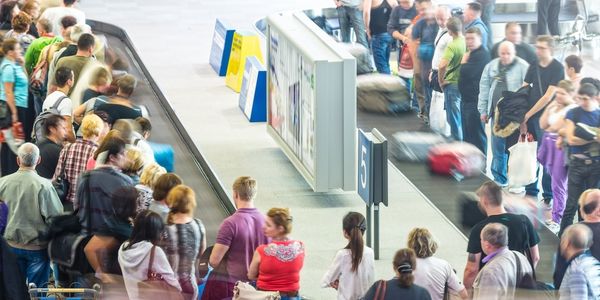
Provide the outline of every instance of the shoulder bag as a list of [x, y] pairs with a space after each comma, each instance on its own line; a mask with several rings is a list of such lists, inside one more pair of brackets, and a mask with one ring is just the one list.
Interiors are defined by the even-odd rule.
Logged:
[[385, 299], [387, 284], [388, 283], [384, 280], [380, 280], [377, 287], [375, 295], [373, 299], [374, 300], [383, 300]]
[[238, 281], [235, 286], [233, 292], [233, 300], [280, 300], [281, 298], [279, 292], [260, 291], [256, 290], [253, 286], [246, 282]]
[[73, 143], [71, 143], [65, 150], [65, 152], [61, 161], [61, 172], [57, 178], [52, 183], [55, 189], [58, 196], [62, 203], [65, 203], [70, 189], [70, 184], [66, 176], [65, 171], [66, 167], [65, 165], [68, 154], [69, 149], [72, 147]]
[[173, 286], [167, 283], [163, 278], [161, 274], [156, 273], [152, 271], [153, 267], [156, 245], [151, 248], [149, 263], [147, 274], [147, 279], [138, 283], [138, 293], [139, 299], [162, 299], [179, 300], [183, 300], [183, 296], [179, 290]]

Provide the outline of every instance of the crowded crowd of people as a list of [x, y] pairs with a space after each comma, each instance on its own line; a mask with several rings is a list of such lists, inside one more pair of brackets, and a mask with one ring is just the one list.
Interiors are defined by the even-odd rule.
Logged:
[[[0, 226], [2, 254], [0, 296], [7, 299], [28, 299], [27, 286], [91, 287], [99, 283], [108, 299], [228, 299], [246, 283], [266, 296], [275, 291], [284, 299], [301, 299], [301, 274], [306, 254], [304, 242], [291, 236], [295, 219], [288, 208], [274, 206], [264, 214], [255, 207], [258, 183], [251, 177], [241, 176], [232, 183], [232, 197], [237, 210], [220, 224], [213, 247], [208, 245], [206, 227], [194, 214], [198, 202], [189, 182], [157, 163], [148, 140], [153, 127], [141, 100], [133, 97], [137, 81], [102, 38], [93, 34], [75, 0], [65, 0], [53, 7], [42, 7], [38, 0], [0, 2], [0, 29], [5, 32], [1, 43], [0, 84]], [[444, 299], [451, 294], [462, 299], [510, 299], [550, 293], [560, 299], [600, 299], [600, 242], [594, 243], [600, 236], [600, 107], [600, 80], [581, 77], [582, 59], [576, 56], [566, 57], [565, 65], [553, 58], [554, 37], [539, 35], [534, 48], [522, 41], [519, 23], [507, 23], [505, 40], [493, 45], [489, 21], [494, 1], [471, 2], [465, 7], [462, 20], [451, 16], [450, 9], [427, 0], [376, 0], [354, 1], [336, 1], [345, 40], [353, 25], [358, 44], [371, 45], [378, 72], [390, 73], [390, 46], [393, 40], [407, 45], [414, 62], [413, 83], [420, 117], [427, 123], [433, 99], [442, 97], [452, 138], [474, 144], [485, 153], [488, 145], [485, 124], [499, 122], [494, 112], [500, 98], [529, 85], [524, 114], [514, 133], [506, 137], [491, 136], [493, 181], [486, 182], [477, 190], [479, 205], [487, 217], [471, 229], [467, 250], [468, 256], [462, 281], [448, 262], [435, 256], [439, 246], [428, 228], [412, 228], [405, 246], [396, 252], [391, 263], [395, 276], [389, 280], [375, 280], [374, 251], [365, 245], [364, 235], [368, 225], [364, 215], [349, 211], [340, 222], [345, 240], [321, 280], [321, 287], [336, 289], [337, 299]], [[542, 203], [553, 207], [549, 227], [557, 227], [560, 240], [552, 284], [536, 282], [535, 270], [540, 259], [540, 238], [528, 217], [507, 212], [504, 205], [508, 148], [527, 132], [540, 141], [538, 155], [541, 166]], [[526, 194], [539, 198], [538, 182], [526, 187]], [[576, 213], [581, 221], [573, 224]]]

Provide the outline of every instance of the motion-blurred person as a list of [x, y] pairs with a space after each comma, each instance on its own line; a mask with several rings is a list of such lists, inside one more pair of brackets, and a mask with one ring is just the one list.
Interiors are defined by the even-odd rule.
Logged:
[[83, 95], [81, 100], [82, 104], [91, 99], [99, 96], [106, 95], [112, 81], [112, 76], [110, 72], [107, 67], [103, 65], [99, 65], [91, 72], [93, 72], [89, 82], [89, 86], [84, 90]]
[[485, 132], [484, 123], [481, 119], [478, 110], [478, 101], [480, 90], [480, 85], [474, 83], [481, 79], [483, 71], [486, 66], [490, 61], [490, 53], [482, 44], [482, 37], [481, 33], [477, 27], [471, 27], [465, 31], [465, 39], [468, 51], [463, 57], [461, 63], [458, 85], [461, 96], [461, 113], [463, 140], [475, 146], [485, 155], [487, 152], [487, 137]]
[[540, 241], [539, 237], [531, 222], [526, 216], [509, 213], [507, 213], [503, 205], [503, 193], [502, 188], [492, 181], [487, 181], [476, 191], [479, 198], [479, 205], [488, 217], [471, 228], [467, 249], [468, 255], [468, 260], [465, 267], [463, 284], [468, 288], [471, 288], [475, 279], [478, 275], [479, 271], [484, 268], [489, 260], [483, 257], [482, 253], [489, 255], [490, 253], [483, 252], [481, 237], [481, 233], [484, 227], [491, 223], [500, 223], [508, 228], [508, 236], [507, 243], [508, 249], [522, 253], [529, 252], [532, 263], [535, 267], [540, 258], [538, 245]]
[[61, 67], [56, 70], [55, 79], [57, 87], [56, 91], [53, 92], [47, 96], [42, 105], [42, 111], [48, 110], [56, 105], [60, 101], [57, 109], [60, 115], [65, 119], [67, 127], [68, 140], [72, 142], [75, 141], [75, 133], [73, 129], [73, 117], [72, 119], [73, 107], [72, 100], [67, 96], [69, 93], [74, 83], [74, 72], [67, 67]]
[[12, 20], [20, 11], [18, 5], [18, 1], [14, 0], [6, 0], [0, 2], [0, 32], [4, 33], [12, 29]]
[[368, 49], [369, 47], [367, 40], [365, 25], [362, 13], [360, 10], [361, 0], [334, 0], [334, 4], [336, 5], [337, 13], [339, 21], [342, 42], [346, 43], [350, 43], [351, 39], [350, 35], [351, 33], [351, 28], [354, 29], [356, 40], [356, 42]]
[[134, 120], [139, 117], [142, 117], [142, 110], [132, 102], [131, 97], [137, 84], [137, 80], [133, 75], [127, 74], [117, 80], [118, 90], [117, 94], [115, 96], [111, 97], [109, 102], [99, 105], [95, 110], [107, 112], [113, 124], [118, 119], [125, 119]]
[[566, 76], [569, 81], [571, 81], [574, 86], [575, 90], [579, 90], [581, 80], [583, 79], [583, 75], [581, 73], [583, 66], [583, 61], [580, 56], [574, 55], [570, 55], [565, 58], [565, 66]]
[[[516, 56], [515, 45], [508, 41], [503, 41], [498, 47], [499, 57], [494, 59], [489, 63], [485, 67], [480, 80], [478, 107], [481, 121], [486, 122], [490, 121], [490, 125], [493, 129], [495, 122], [495, 113], [496, 105], [501, 98], [504, 91], [516, 91], [521, 87], [526, 75], [529, 66], [526, 61], [521, 58]], [[506, 144], [506, 139], [499, 137], [492, 133], [490, 138], [492, 155], [491, 172], [495, 182], [501, 186], [508, 185], [507, 172], [508, 156]]]
[[[149, 279], [147, 270], [149, 269], [155, 274], [159, 275], [165, 282], [181, 291], [181, 287], [170, 265], [166, 255], [162, 248], [156, 246], [160, 239], [165, 226], [159, 215], [151, 211], [146, 210], [139, 212], [134, 221], [132, 233], [130, 238], [120, 246], [118, 253], [118, 259], [129, 298], [130, 299], [143, 299], [139, 296], [145, 293], [139, 290], [138, 283]], [[161, 296], [161, 291], [148, 291], [155, 296]]]
[[555, 94], [554, 99], [546, 108], [540, 119], [540, 126], [545, 132], [537, 156], [538, 160], [548, 172], [551, 177], [551, 183], [553, 196], [552, 211], [552, 218], [545, 221], [551, 231], [556, 233], [560, 230], [560, 225], [567, 198], [567, 166], [565, 162], [565, 154], [561, 148], [557, 147], [557, 143], [562, 144], [559, 140], [558, 132], [565, 127], [565, 116], [570, 109], [577, 107], [574, 101], [575, 91], [574, 85], [569, 81], [563, 80], [558, 83]]
[[579, 106], [568, 111], [566, 115], [566, 123], [565, 130], [567, 141], [569, 148], [569, 165], [568, 170], [567, 201], [560, 225], [561, 232], [573, 223], [574, 217], [578, 207], [577, 201], [582, 193], [588, 188], [600, 188], [600, 140], [598, 135], [583, 135], [578, 132], [586, 133], [586, 125], [592, 127], [600, 127], [600, 106], [598, 100], [599, 91], [594, 85], [587, 83], [583, 83], [579, 89], [577, 98]]
[[153, 200], [150, 204], [148, 209], [155, 212], [160, 215], [166, 224], [169, 211], [170, 211], [166, 201], [167, 196], [171, 189], [178, 185], [183, 184], [182, 179], [177, 175], [173, 173], [167, 173], [159, 176], [153, 188], [153, 192], [152, 194]]
[[[580, 213], [583, 217], [583, 222], [579, 223], [589, 227], [593, 234], [593, 240], [589, 250], [590, 254], [596, 259], [600, 259], [600, 189], [589, 189], [583, 192], [579, 200]], [[560, 289], [564, 275], [568, 266], [568, 261], [562, 254], [560, 246], [556, 256], [556, 260], [553, 277], [553, 282], [556, 289]]]
[[[534, 65], [530, 65], [524, 81], [524, 85], [531, 85], [529, 96], [529, 101], [530, 109], [526, 114], [523, 122], [520, 128], [520, 134], [531, 133], [536, 141], [541, 141], [543, 134], [539, 120], [541, 116], [543, 108], [551, 101], [555, 93], [558, 82], [564, 79], [564, 68], [560, 62], [553, 58], [553, 50], [555, 43], [554, 39], [549, 36], [539, 36], [536, 41], [536, 54], [538, 57], [538, 63]], [[542, 198], [546, 206], [549, 204], [553, 197], [551, 189], [551, 179], [546, 170], [543, 170], [541, 181], [543, 190], [542, 194]], [[538, 185], [538, 179], [534, 182], [526, 187], [526, 195], [533, 197], [537, 200], [539, 192]], [[509, 148], [517, 142], [519, 133], [517, 133], [507, 139], [507, 148]], [[538, 143], [538, 149], [542, 144]]]
[[372, 284], [374, 280], [374, 253], [372, 249], [365, 245], [363, 236], [367, 228], [365, 216], [357, 212], [350, 212], [344, 216], [342, 224], [344, 237], [348, 240], [347, 246], [337, 252], [333, 262], [324, 276], [321, 281], [321, 287], [331, 287], [337, 290], [337, 300], [358, 299], [364, 295]]
[[566, 228], [561, 238], [560, 245], [561, 252], [565, 259], [569, 261], [559, 292], [561, 300], [580, 299], [600, 299], [600, 262], [590, 254], [589, 249], [593, 241], [593, 234], [588, 226], [581, 224], [575, 224]]
[[48, 232], [50, 219], [63, 213], [63, 208], [56, 192], [50, 181], [38, 175], [34, 169], [40, 161], [39, 149], [34, 144], [26, 143], [18, 149], [18, 159], [19, 169], [16, 173], [0, 178], [0, 198], [6, 201], [9, 210], [7, 227], [4, 236], [9, 245], [11, 251], [15, 254], [22, 275], [27, 277], [22, 282], [34, 283], [38, 287], [45, 287], [48, 283], [50, 272], [50, 262], [47, 249], [48, 242], [44, 236]]
[[4, 35], [4, 39], [14, 38], [20, 43], [22, 52], [21, 55], [24, 55], [28, 48], [35, 38], [35, 37], [28, 33], [31, 24], [32, 18], [26, 13], [22, 11], [12, 19], [12, 29]]
[[300, 272], [304, 263], [305, 252], [304, 245], [301, 241], [292, 239], [288, 236], [291, 234], [293, 219], [288, 208], [271, 208], [267, 213], [263, 230], [266, 236], [272, 240], [269, 244], [258, 246], [255, 252], [248, 270], [248, 279], [257, 281], [257, 288], [266, 291], [278, 291], [284, 300], [295, 300], [300, 299], [299, 293], [300, 287]]
[[513, 43], [516, 50], [516, 55], [524, 60], [529, 64], [533, 64], [537, 62], [537, 57], [535, 53], [535, 49], [530, 45], [522, 40], [522, 28], [518, 23], [514, 22], [508, 22], [505, 27], [505, 38], [501, 41], [493, 45], [492, 52], [491, 51], [492, 58], [498, 58], [500, 55], [499, 51], [499, 47], [502, 42], [507, 41]]
[[144, 166], [144, 162], [141, 151], [135, 147], [128, 147], [125, 154], [128, 162], [123, 170], [123, 173], [129, 176], [132, 180], [134, 185], [138, 185], [140, 182], [140, 176]]
[[432, 60], [432, 70], [429, 76], [428, 81], [432, 90], [432, 95], [429, 112], [429, 117], [430, 127], [435, 131], [445, 136], [448, 136], [450, 132], [448, 123], [446, 119], [446, 113], [444, 109], [444, 96], [442, 90], [439, 86], [438, 75], [438, 67], [442, 57], [448, 45], [453, 39], [451, 35], [449, 34], [446, 26], [447, 22], [451, 16], [451, 12], [449, 6], [437, 6], [436, 11], [436, 21], [439, 27], [434, 44], [435, 48]]
[[420, 115], [427, 125], [429, 122], [429, 106], [430, 108], [432, 90], [429, 83], [429, 74], [432, 68], [432, 61], [435, 48], [435, 40], [439, 28], [435, 18], [435, 8], [431, 6], [431, 2], [423, 2], [419, 5], [425, 5], [426, 7], [421, 19], [413, 26], [411, 37], [416, 46], [417, 61], [414, 62], [420, 65], [415, 68], [415, 89], [421, 88], [416, 91]]
[[[393, 261], [393, 268], [396, 276], [392, 279], [387, 281], [381, 280], [374, 283], [362, 299], [371, 300], [386, 299], [384, 300], [401, 299], [424, 300], [430, 300], [432, 299], [428, 291], [424, 288], [414, 283], [416, 277], [412, 274], [417, 267], [415, 252], [411, 249], [401, 249], [396, 252]], [[381, 288], [386, 293], [376, 298], [377, 290]]]
[[367, 35], [370, 40], [372, 54], [377, 71], [384, 74], [391, 74], [390, 65], [389, 65], [391, 45], [393, 39], [387, 31], [387, 25], [393, 8], [397, 6], [398, 2], [394, 0], [365, 0], [363, 3], [363, 18], [367, 31]]
[[483, 47], [489, 50], [490, 45], [492, 44], [491, 39], [493, 38], [490, 34], [489, 28], [486, 25], [481, 19], [482, 13], [482, 5], [477, 2], [472, 2], [467, 4], [464, 10], [463, 15], [464, 29], [467, 30], [474, 27], [478, 28], [481, 33], [482, 39], [482, 43]]
[[561, 6], [561, 0], [537, 0], [537, 36], [544, 35], [549, 34], [553, 36], [560, 36], [559, 21], [559, 17]]
[[148, 164], [155, 162], [154, 153], [148, 141], [151, 134], [152, 129], [152, 125], [149, 119], [143, 117], [135, 118], [134, 127], [133, 137], [133, 145], [139, 149], [143, 153], [145, 163]]
[[160, 247], [164, 250], [168, 260], [174, 272], [177, 277], [185, 300], [198, 299], [198, 288], [196, 274], [196, 266], [198, 261], [206, 248], [206, 231], [204, 225], [198, 218], [194, 218], [194, 210], [196, 207], [196, 199], [195, 194], [190, 187], [183, 185], [178, 185], [171, 190], [168, 195], [166, 201], [170, 209], [165, 230], [159, 243]]
[[53, 179], [54, 180], [64, 172], [65, 177], [69, 183], [69, 191], [67, 196], [65, 205], [67, 210], [72, 210], [72, 208], [78, 206], [76, 202], [75, 194], [79, 177], [81, 173], [85, 171], [88, 160], [92, 157], [97, 148], [100, 141], [104, 136], [104, 123], [97, 115], [91, 114], [83, 118], [81, 129], [83, 136], [82, 138], [77, 138], [75, 142], [64, 147], [60, 154]]
[[443, 91], [445, 100], [445, 106], [447, 120], [450, 125], [451, 131], [451, 136], [454, 140], [461, 141], [463, 140], [462, 130], [461, 126], [462, 122], [461, 117], [461, 97], [458, 88], [458, 83], [462, 58], [466, 50], [466, 45], [465, 40], [462, 34], [462, 22], [457, 18], [453, 17], [448, 20], [447, 27], [449, 33], [453, 39], [448, 45], [443, 55], [438, 67], [438, 78], [439, 84]]
[[420, 286], [425, 287], [433, 300], [441, 300], [445, 298], [446, 287], [448, 292], [457, 293], [463, 299], [468, 299], [468, 294], [466, 289], [461, 283], [451, 265], [446, 261], [433, 256], [437, 250], [438, 245], [429, 231], [424, 228], [415, 228], [409, 232], [407, 246], [414, 251], [417, 257], [416, 261], [418, 268], [414, 270], [415, 283]]
[[60, 154], [63, 148], [63, 143], [68, 139], [68, 126], [64, 117], [59, 115], [50, 115], [45, 120], [43, 125], [44, 135], [44, 139], [38, 141], [37, 145], [40, 152], [41, 162], [37, 165], [36, 170], [40, 176], [49, 179], [53, 178], [59, 160]]
[[39, 38], [40, 36], [39, 30], [38, 30], [37, 26], [37, 22], [40, 16], [40, 5], [39, 0], [27, 0], [23, 6], [22, 11], [26, 13], [31, 17], [32, 21], [30, 25], [28, 32], [26, 32], [35, 38]]
[[155, 163], [152, 163], [145, 166], [140, 176], [140, 182], [135, 186], [138, 191], [139, 197], [138, 195], [137, 211], [139, 212], [148, 209], [153, 198], [153, 190], [157, 182], [159, 177], [167, 173], [166, 169]]
[[76, 18], [78, 24], [85, 24], [86, 20], [85, 13], [77, 8], [76, 7], [77, 0], [63, 0], [63, 6], [47, 8], [42, 14], [41, 18], [48, 19], [52, 23], [55, 35], [60, 35], [60, 22], [63, 17], [68, 16], [72, 16]]
[[[491, 47], [493, 42], [493, 34], [492, 30], [491, 21], [495, 8], [495, 6], [496, 0], [477, 0], [475, 1], [481, 5], [481, 17], [480, 17], [483, 23], [484, 23], [488, 30], [489, 37], [487, 47], [488, 51]], [[486, 41], [482, 42], [486, 43]]]
[[[481, 269], [474, 282], [473, 287], [473, 300], [509, 299], [513, 299], [518, 284], [525, 275], [531, 275], [533, 270], [527, 258], [522, 253], [515, 251], [511, 251], [508, 246], [509, 240], [509, 228], [503, 224], [497, 223], [488, 223], [481, 231], [480, 237], [481, 243], [481, 248], [486, 255], [484, 259], [486, 265]], [[519, 279], [518, 274], [522, 275]], [[520, 271], [517, 266], [520, 266]]]
[[[95, 43], [95, 39], [93, 35], [86, 33], [82, 34], [77, 42], [77, 54], [73, 56], [64, 57], [59, 59], [56, 65], [56, 70], [62, 67], [66, 67], [71, 69], [74, 74], [74, 81], [73, 85], [76, 85], [80, 74], [83, 68], [93, 59], [92, 55]], [[51, 85], [55, 85], [57, 81], [53, 81]]]
[[[0, 65], [0, 80], [1, 84], [0, 101], [5, 101], [7, 106], [7, 113], [10, 113], [12, 123], [21, 122], [23, 129], [26, 142], [30, 139], [33, 122], [34, 107], [29, 107], [28, 98], [28, 79], [22, 66], [23, 61], [21, 47], [17, 40], [11, 38], [6, 40], [2, 44], [2, 52], [0, 56], [4, 56]], [[18, 168], [15, 150], [11, 150], [7, 143], [3, 143], [0, 153], [0, 167], [2, 176], [14, 173]]]
[[32, 42], [25, 53], [24, 60], [25, 58], [25, 67], [28, 74], [32, 74], [33, 71], [44, 48], [49, 45], [62, 41], [61, 37], [54, 36], [50, 22], [46, 19], [40, 19], [36, 22], [40, 37], [32, 41]]
[[417, 16], [417, 11], [416, 6], [413, 0], [398, 0], [399, 5], [393, 8], [389, 18], [387, 26], [387, 30], [394, 40], [398, 41], [402, 44], [407, 44], [410, 40], [410, 35], [407, 31], [411, 24], [413, 19]]
[[233, 287], [238, 280], [248, 281], [248, 268], [254, 252], [259, 245], [267, 244], [270, 240], [265, 235], [262, 229], [265, 223], [265, 217], [253, 206], [257, 191], [257, 183], [253, 178], [244, 176], [237, 178], [233, 184], [232, 193], [235, 205], [237, 209], [235, 213], [224, 220], [219, 229], [214, 247], [210, 256], [209, 263], [214, 269], [208, 279], [202, 296], [204, 300], [225, 298], [233, 296]]

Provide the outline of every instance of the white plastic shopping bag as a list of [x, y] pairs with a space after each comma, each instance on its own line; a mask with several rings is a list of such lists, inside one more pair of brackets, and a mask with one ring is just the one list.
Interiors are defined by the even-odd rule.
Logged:
[[507, 174], [509, 187], [523, 187], [536, 181], [537, 177], [537, 142], [527, 138], [523, 134], [517, 143], [509, 149], [510, 154], [508, 162], [508, 170]]
[[446, 137], [450, 137], [450, 127], [447, 121], [446, 115], [446, 111], [444, 109], [444, 94], [433, 90], [431, 101], [429, 115], [429, 121], [430, 127], [433, 131]]

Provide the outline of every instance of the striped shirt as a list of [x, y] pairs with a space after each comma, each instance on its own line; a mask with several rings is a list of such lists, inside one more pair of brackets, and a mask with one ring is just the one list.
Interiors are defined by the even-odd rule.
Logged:
[[579, 300], [596, 299], [600, 299], [600, 262], [588, 252], [584, 252], [571, 260], [564, 277], [561, 287], [559, 291], [561, 300], [566, 300], [575, 299]]
[[65, 146], [60, 153], [58, 163], [53, 178], [54, 181], [61, 173], [64, 167], [65, 176], [68, 181], [70, 186], [66, 201], [74, 204], [74, 210], [78, 207], [75, 197], [77, 182], [80, 174], [85, 171], [88, 160], [92, 157], [98, 146], [97, 144], [91, 141], [82, 139], [78, 139], [73, 143]]

